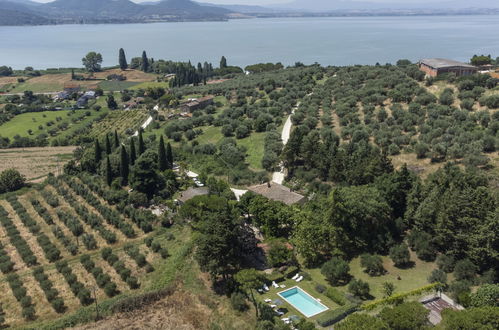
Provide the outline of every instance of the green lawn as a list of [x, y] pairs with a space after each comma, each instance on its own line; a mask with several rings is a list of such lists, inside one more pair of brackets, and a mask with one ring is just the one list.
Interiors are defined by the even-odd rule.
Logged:
[[57, 92], [58, 91], [62, 90], [64, 86], [62, 84], [58, 83], [30, 83], [29, 80], [27, 82], [20, 84], [18, 84], [15, 88], [10, 91], [10, 93], [22, 93], [25, 91], [31, 91], [35, 93]]
[[135, 90], [140, 89], [155, 88], [159, 87], [164, 88], [169, 88], [169, 83], [167, 82], [142, 82], [144, 83], [139, 83], [130, 88], [130, 89]]
[[[383, 298], [382, 284], [385, 282], [390, 282], [394, 284], [396, 293], [405, 292], [419, 288], [428, 284], [427, 279], [433, 270], [437, 268], [435, 263], [424, 262], [416, 258], [416, 256], [411, 251], [411, 260], [415, 261], [415, 266], [407, 269], [400, 269], [395, 267], [389, 257], [382, 257], [383, 259], [384, 267], [387, 272], [385, 275], [377, 277], [372, 277], [364, 272], [360, 265], [360, 258], [356, 258], [350, 262], [350, 274], [357, 279], [361, 279], [369, 283], [371, 292], [371, 295], [378, 299]], [[306, 271], [311, 274], [312, 278], [317, 282], [324, 285], [329, 285], [319, 269], [307, 269]], [[347, 291], [347, 285], [337, 288], [346, 293]], [[400, 280], [397, 279], [400, 275]]]
[[264, 152], [264, 140], [267, 132], [258, 133], [254, 132], [248, 137], [237, 141], [238, 145], [246, 147], [247, 151], [247, 160], [249, 164], [251, 169], [256, 170], [263, 170], [262, 165], [262, 160]]
[[[107, 111], [104, 109], [98, 112], [94, 110], [77, 110], [74, 115], [68, 116], [72, 111], [68, 110], [56, 111], [49, 111], [33, 113], [27, 113], [16, 116], [8, 122], [0, 126], [0, 135], [3, 137], [7, 137], [11, 139], [17, 135], [26, 137], [30, 136], [28, 130], [32, 130], [32, 138], [44, 133], [62, 123], [68, 123], [69, 127], [66, 131], [60, 132], [57, 137], [66, 135], [67, 134], [78, 127], [82, 126], [87, 122], [97, 117], [102, 113]], [[88, 111], [92, 114], [74, 125], [71, 121], [72, 118]], [[55, 123], [49, 127], [45, 126], [49, 122]], [[56, 117], [61, 117], [62, 121], [56, 121]], [[41, 131], [39, 128], [40, 124], [43, 127]]]
[[221, 132], [221, 128], [220, 127], [208, 126], [198, 128], [203, 130], [203, 134], [199, 135], [196, 140], [201, 144], [207, 144], [209, 143], [216, 144], [221, 140], [223, 139], [223, 136]]
[[137, 82], [119, 81], [104, 81], [100, 83], [99, 82], [99, 86], [102, 90], [107, 91], [121, 91], [127, 89], [131, 89], [135, 86], [139, 85], [141, 83]]

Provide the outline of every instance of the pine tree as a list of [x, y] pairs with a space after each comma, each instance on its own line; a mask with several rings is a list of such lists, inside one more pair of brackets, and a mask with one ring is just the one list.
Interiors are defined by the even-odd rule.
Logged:
[[164, 139], [162, 135], [161, 135], [158, 148], [158, 166], [160, 171], [165, 171], [168, 167], [168, 162], [165, 149]]
[[169, 168], [171, 169], [173, 166], [173, 161], [174, 163], [172, 148], [170, 143], [168, 143], [166, 147], [166, 156]]
[[226, 60], [225, 56], [222, 56], [220, 63], [220, 67], [221, 69], [226, 68], [227, 68], [227, 58]]
[[125, 53], [123, 48], [120, 48], [119, 53], [119, 65], [121, 70], [125, 70], [129, 67], [128, 66]]
[[141, 70], [144, 72], [148, 72], [149, 70], [149, 61], [147, 57], [146, 51], [143, 51], [142, 56]]
[[111, 186], [113, 178], [112, 174], [112, 170], [110, 162], [109, 156], [107, 156], [106, 167], [106, 181], [109, 186]]
[[106, 134], [106, 153], [107, 155], [111, 154], [112, 150], [111, 145], [109, 138], [109, 135]]
[[118, 130], [115, 130], [114, 135], [114, 148], [119, 148], [120, 144], [119, 137], [117, 131]]
[[72, 69], [71, 72], [71, 80], [75, 80], [76, 76], [75, 77], [74, 69]]
[[98, 165], [102, 159], [102, 149], [101, 147], [98, 139], [95, 139], [94, 155], [95, 155], [94, 157], [96, 165], [97, 167]]
[[136, 154], [135, 141], [135, 137], [133, 137], [131, 138], [130, 147], [130, 165], [134, 165], [137, 158]]
[[142, 155], [145, 151], [145, 146], [143, 138], [142, 130], [139, 130], [139, 144], [138, 149], [139, 155]]
[[129, 170], [129, 159], [125, 146], [121, 146], [121, 153], [120, 170], [120, 174], [122, 178], [122, 182], [123, 186], [128, 184]]

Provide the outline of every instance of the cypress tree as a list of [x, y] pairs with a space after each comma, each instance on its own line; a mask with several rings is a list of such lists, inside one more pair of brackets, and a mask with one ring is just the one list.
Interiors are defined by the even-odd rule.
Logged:
[[106, 153], [107, 155], [111, 154], [112, 150], [111, 145], [109, 138], [109, 135], [106, 134]]
[[164, 139], [162, 135], [161, 135], [158, 148], [158, 167], [160, 171], [165, 171], [168, 167], [168, 162], [165, 149]]
[[98, 165], [102, 159], [102, 149], [101, 147], [98, 139], [95, 139], [95, 144], [94, 151], [95, 155], [94, 157], [96, 165]]
[[146, 51], [143, 51], [142, 55], [142, 59], [141, 68], [143, 72], [148, 72], [149, 68], [149, 61], [147, 57]]
[[125, 53], [123, 48], [120, 48], [119, 53], [119, 65], [121, 70], [125, 70], [129, 67], [128, 66]]
[[119, 137], [116, 129], [114, 133], [114, 146], [115, 148], [119, 148], [120, 144]]
[[106, 181], [109, 186], [111, 186], [113, 178], [112, 174], [112, 170], [110, 162], [109, 156], [107, 156], [106, 167]]
[[125, 146], [121, 146], [121, 155], [120, 170], [120, 174], [122, 178], [122, 183], [123, 185], [127, 185], [128, 181], [129, 171], [129, 160], [127, 152]]
[[170, 143], [168, 143], [166, 147], [166, 156], [169, 168], [171, 169], [173, 166], [173, 161], [174, 163], [172, 148]]
[[225, 56], [222, 56], [220, 63], [220, 67], [221, 69], [226, 68], [227, 68], [227, 58], [226, 60]]
[[135, 137], [133, 137], [131, 138], [130, 149], [130, 165], [132, 165], [132, 167], [135, 163], [136, 158], [137, 158], [136, 154], [135, 141]]
[[139, 130], [139, 144], [138, 149], [139, 155], [142, 155], [145, 151], [145, 146], [142, 133], [142, 130]]

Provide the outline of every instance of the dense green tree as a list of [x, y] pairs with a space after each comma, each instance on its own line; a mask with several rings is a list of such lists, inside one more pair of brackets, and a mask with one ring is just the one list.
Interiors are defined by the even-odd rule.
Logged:
[[135, 144], [135, 137], [132, 137], [130, 140], [130, 165], [132, 166], [134, 165], [137, 158], [137, 156]]
[[488, 307], [472, 308], [460, 311], [458, 311], [451, 309], [445, 309], [442, 313], [442, 322], [439, 326], [445, 330], [474, 330], [478, 329], [483, 330], [491, 330], [499, 328], [499, 308], [495, 307], [487, 306]]
[[162, 136], [161, 134], [160, 139], [158, 146], [158, 167], [160, 171], [165, 171], [167, 168], [168, 170], [168, 161], [167, 159], [165, 147], [163, 135]]
[[94, 158], [96, 165], [98, 165], [102, 159], [102, 149], [101, 147], [98, 139], [95, 139], [94, 152]]
[[173, 167], [174, 159], [171, 144], [168, 142], [166, 146], [166, 155], [168, 166], [171, 169]]
[[390, 328], [380, 319], [374, 316], [366, 314], [355, 313], [350, 316], [340, 323], [335, 325], [335, 330], [389, 330]]
[[110, 161], [109, 156], [107, 156], [106, 163], [106, 184], [107, 182], [108, 186], [111, 186], [113, 179], [113, 174], [111, 165]]
[[101, 71], [101, 66], [103, 59], [101, 54], [99, 53], [93, 52], [89, 52], [82, 60], [82, 62], [85, 68], [88, 72], [93, 73]]
[[11, 76], [13, 73], [13, 71], [11, 67], [4, 66], [0, 66], [0, 77], [5, 76]]
[[126, 70], [128, 68], [128, 64], [126, 58], [125, 52], [123, 48], [120, 48], [119, 53], [119, 65], [121, 70]]
[[371, 276], [379, 276], [384, 274], [385, 272], [382, 259], [379, 255], [363, 254], [361, 257], [361, 267], [365, 269], [365, 272], [369, 274]]
[[120, 174], [122, 178], [122, 184], [127, 186], [129, 174], [129, 165], [130, 167], [128, 154], [124, 145], [121, 148], [120, 173]]
[[263, 275], [254, 269], [245, 269], [238, 272], [234, 277], [236, 281], [241, 287], [244, 291], [248, 293], [255, 307], [257, 318], [259, 315], [259, 309], [254, 294], [254, 290], [257, 290], [263, 287], [264, 279]]
[[332, 285], [338, 285], [349, 281], [350, 276], [349, 272], [350, 268], [347, 262], [339, 258], [335, 257], [329, 261], [323, 264], [321, 268], [321, 272]]
[[0, 172], [0, 193], [10, 192], [15, 191], [22, 188], [25, 184], [25, 178], [20, 172], [15, 169], [8, 169]]
[[427, 318], [430, 311], [418, 302], [407, 302], [391, 308], [385, 308], [380, 312], [379, 317], [388, 325], [390, 329], [397, 330], [419, 330], [424, 328], [427, 324], [428, 320]]
[[109, 137], [109, 136], [107, 133], [106, 136], [105, 144], [106, 150], [106, 154], [109, 155], [112, 153], [112, 149], [111, 144]]
[[272, 267], [277, 267], [289, 264], [294, 261], [294, 257], [293, 252], [289, 245], [284, 242], [280, 240], [272, 240], [269, 244], [269, 249], [267, 255], [267, 263]]
[[294, 209], [282, 203], [270, 200], [262, 196], [257, 195], [253, 196], [248, 206], [248, 210], [251, 215], [251, 219], [255, 225], [259, 227], [264, 235], [268, 237], [287, 237], [293, 228], [293, 217]]
[[499, 307], [499, 284], [483, 284], [477, 291], [471, 295], [471, 305], [474, 307], [484, 307], [486, 306]]
[[143, 51], [142, 55], [141, 66], [141, 71], [146, 72], [150, 71], [149, 70], [149, 60], [147, 56], [146, 51]]
[[114, 96], [111, 93], [107, 98], [107, 104], [108, 108], [112, 110], [116, 110], [118, 107], [118, 105], [116, 101], [115, 100]]
[[159, 174], [157, 164], [157, 154], [152, 151], [146, 151], [136, 161], [134, 166], [132, 168], [130, 178], [130, 183], [133, 189], [146, 194], [150, 198], [160, 191], [165, 188], [165, 179]]
[[348, 287], [348, 291], [353, 294], [353, 295], [362, 299], [367, 299], [370, 295], [370, 288], [368, 283], [363, 281], [360, 279], [352, 279], [349, 284]]
[[390, 257], [394, 263], [396, 267], [403, 267], [407, 266], [410, 262], [410, 252], [408, 246], [404, 243], [402, 243], [402, 244], [394, 246], [390, 249]]
[[138, 140], [138, 154], [139, 156], [143, 154], [145, 151], [146, 150], [145, 145], [143, 138], [143, 133], [141, 129], [139, 129]]
[[222, 56], [220, 63], [220, 68], [223, 69], [227, 68], [227, 59], [224, 57], [226, 56]]
[[468, 281], [472, 281], [475, 279], [477, 271], [477, 267], [468, 259], [464, 259], [459, 261], [458, 261], [455, 266], [454, 273], [454, 277], [459, 281], [464, 280]]
[[120, 142], [117, 130], [115, 130], [114, 133], [114, 148], [116, 149], [120, 147]]

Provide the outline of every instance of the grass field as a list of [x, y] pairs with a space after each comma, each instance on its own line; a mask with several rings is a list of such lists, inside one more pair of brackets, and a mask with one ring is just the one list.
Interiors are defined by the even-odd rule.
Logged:
[[141, 84], [140, 82], [122, 81], [104, 81], [99, 83], [99, 86], [102, 90], [107, 91], [121, 91], [126, 89], [130, 89], [137, 85]]
[[[16, 116], [8, 122], [0, 126], [0, 136], [12, 139], [17, 135], [24, 137], [30, 136], [27, 130], [32, 130], [32, 134], [31, 137], [33, 138], [43, 133], [47, 133], [51, 129], [55, 128], [62, 123], [68, 123], [69, 125], [67, 130], [58, 132], [57, 136], [64, 136], [74, 129], [96, 118], [107, 111], [105, 108], [99, 111], [91, 110], [77, 110], [74, 112], [70, 110], [37, 112], [35, 113], [27, 113]], [[88, 116], [78, 123], [74, 124], [72, 123], [71, 119], [87, 112], [90, 112], [90, 116]], [[49, 128], [46, 124], [53, 121], [53, 123]], [[57, 116], [63, 119], [60, 121], [56, 120]], [[42, 127], [41, 131], [39, 128], [40, 124]]]
[[237, 140], [238, 145], [244, 146], [247, 150], [247, 161], [251, 169], [256, 170], [263, 170], [262, 165], [262, 160], [264, 152], [264, 141], [266, 134], [265, 132], [259, 133], [254, 132], [248, 137], [243, 139]]
[[29, 181], [34, 180], [46, 176], [49, 172], [56, 173], [60, 173], [65, 163], [72, 158], [72, 154], [75, 148], [76, 147], [45, 147], [43, 148], [30, 148], [14, 149], [0, 150], [0, 172], [9, 168], [14, 168], [21, 172]]
[[156, 82], [153, 81], [149, 82], [145, 82], [135, 85], [131, 88], [130, 89], [134, 90], [151, 88], [155, 88], [159, 87], [164, 88], [169, 88], [169, 83], [165, 82]]

